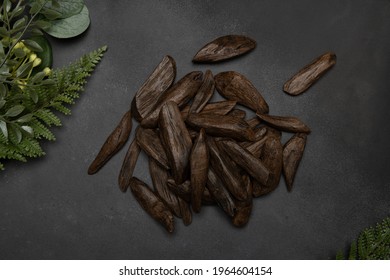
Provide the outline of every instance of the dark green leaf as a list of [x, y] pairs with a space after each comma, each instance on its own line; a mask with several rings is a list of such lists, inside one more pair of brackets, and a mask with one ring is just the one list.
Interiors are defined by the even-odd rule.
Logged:
[[41, 8], [42, 6], [43, 5], [37, 2], [33, 2], [31, 5], [31, 7], [29, 13], [32, 14], [36, 14]]
[[52, 25], [50, 22], [42, 20], [37, 20], [36, 22], [35, 20], [35, 25], [44, 30], [50, 29]]
[[51, 79], [47, 79], [43, 80], [41, 84], [44, 85], [54, 85], [55, 83], [55, 81]]
[[59, 38], [69, 38], [77, 36], [83, 33], [88, 27], [90, 23], [89, 12], [85, 4], [82, 10], [79, 14], [64, 19], [53, 21], [51, 28], [45, 30], [48, 34], [54, 37]]
[[12, 4], [9, 0], [4, 0], [3, 5], [5, 8], [7, 13], [10, 11]]
[[28, 48], [34, 52], [42, 52], [43, 50], [41, 46], [35, 41], [33, 40], [27, 39], [22, 42], [28, 47]]
[[38, 103], [39, 97], [37, 92], [33, 90], [33, 91], [30, 92], [30, 97], [36, 105], [37, 101]]
[[2, 133], [5, 137], [7, 140], [8, 138], [8, 131], [6, 122], [2, 120], [0, 120], [0, 129]]
[[48, 9], [43, 9], [45, 10], [41, 11], [41, 15], [42, 13], [46, 18], [50, 20], [54, 20], [62, 17], [62, 14], [61, 13], [54, 10]]
[[34, 36], [42, 36], [43, 34], [43, 33], [40, 29], [36, 28], [32, 28], [30, 31], [31, 35]]
[[33, 77], [31, 81], [33, 82], [31, 83], [36, 83], [41, 82], [46, 75], [45, 73], [41, 71], [41, 72], [36, 73]]
[[0, 100], [0, 109], [5, 105], [6, 101], [7, 100], [1, 99]]
[[2, 99], [7, 95], [8, 89], [2, 82], [0, 85], [0, 99]]
[[0, 36], [3, 37], [8, 37], [9, 35], [9, 33], [7, 29], [3, 26], [1, 26], [0, 29]]
[[13, 10], [13, 16], [14, 18], [17, 17], [23, 13], [25, 9], [25, 7], [26, 6], [23, 5], [19, 6]]
[[21, 18], [14, 23], [13, 28], [15, 30], [21, 29], [26, 25], [27, 21], [26, 17], [22, 17], [24, 18]]
[[29, 126], [21, 126], [21, 128], [31, 136], [32, 136], [34, 135], [33, 130], [33, 128]]
[[31, 120], [33, 116], [33, 114], [31, 113], [24, 115], [16, 120], [17, 122], [21, 123], [25, 123], [31, 121]]
[[26, 54], [22, 48], [16, 48], [18, 49], [14, 49], [14, 54], [17, 58], [21, 58], [25, 56]]
[[33, 62], [29, 62], [25, 64], [18, 68], [16, 72], [16, 77], [21, 78], [22, 78], [28, 75], [28, 74], [31, 70], [33, 67]]
[[15, 144], [19, 144], [21, 142], [22, 138], [22, 132], [20, 131], [20, 127], [18, 125], [12, 124], [10, 126], [12, 133], [15, 136], [13, 137], [11, 136], [10, 138], [13, 143]]
[[21, 113], [22, 113], [25, 108], [23, 105], [15, 105], [15, 106], [9, 109], [5, 114], [5, 116], [11, 117], [15, 117], [19, 115]]

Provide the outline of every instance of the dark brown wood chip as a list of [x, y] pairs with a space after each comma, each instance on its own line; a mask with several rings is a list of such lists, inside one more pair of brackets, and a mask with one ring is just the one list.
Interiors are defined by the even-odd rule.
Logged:
[[92, 175], [99, 171], [107, 162], [112, 157], [122, 148], [127, 141], [131, 132], [132, 128], [132, 116], [131, 109], [124, 114], [119, 123], [116, 127], [111, 133], [106, 140], [98, 153], [96, 157], [91, 164], [88, 169], [88, 174]]
[[123, 161], [119, 176], [118, 177], [118, 182], [120, 189], [122, 192], [126, 192], [127, 189], [129, 185], [130, 180], [133, 176], [133, 173], [141, 150], [135, 138], [134, 138], [128, 149], [128, 150]]
[[299, 119], [295, 117], [287, 116], [272, 116], [270, 115], [257, 113], [258, 117], [269, 125], [283, 131], [295, 133], [299, 132], [306, 133], [310, 133], [311, 131], [309, 127]]
[[238, 35], [227, 35], [218, 38], [212, 41], [201, 48], [193, 58], [193, 62], [198, 62], [202, 63], [209, 62], [215, 62], [224, 60], [232, 58], [249, 52], [256, 47], [256, 41], [246, 36]]
[[264, 113], [268, 113], [269, 109], [268, 105], [261, 94], [249, 80], [243, 75], [237, 72], [233, 71], [229, 71], [225, 72], [221, 72], [214, 77], [217, 91], [228, 100], [235, 100], [239, 104], [243, 105], [251, 109], [255, 112]]
[[225, 115], [208, 114], [204, 113], [200, 113], [198, 114], [191, 114], [187, 117], [186, 122], [189, 126], [199, 130], [199, 129], [204, 128], [207, 134], [214, 136], [228, 137], [240, 141], [254, 141], [254, 133], [245, 120], [233, 116]]
[[161, 95], [156, 104], [149, 115], [142, 120], [141, 125], [146, 128], [153, 128], [157, 126], [158, 119], [159, 115], [161, 109], [167, 101], [172, 101], [176, 103], [180, 107], [184, 105], [193, 98], [202, 84], [203, 73], [199, 71], [194, 71], [187, 74]]
[[162, 144], [160, 139], [159, 134], [156, 129], [145, 129], [138, 125], [135, 136], [138, 144], [143, 151], [150, 157], [154, 158], [160, 165], [166, 169], [170, 169], [170, 164], [165, 150]]
[[174, 81], [176, 74], [176, 64], [173, 58], [169, 56], [165, 56], [162, 60], [157, 66], [152, 73], [136, 93], [133, 99], [132, 103], [132, 107], [133, 117], [140, 123], [151, 111], [157, 102], [160, 96], [171, 86]]
[[137, 201], [141, 206], [151, 217], [164, 226], [166, 230], [171, 234], [174, 230], [174, 217], [172, 213], [159, 196], [154, 193], [147, 184], [135, 177], [130, 180], [130, 188], [132, 193]]
[[207, 177], [209, 165], [209, 154], [208, 147], [206, 144], [206, 135], [204, 129], [201, 129], [200, 132], [193, 145], [190, 156], [191, 189], [192, 191], [191, 200], [192, 208], [194, 212], [200, 212], [202, 201], [202, 196], [204, 192], [207, 181]]
[[310, 87], [331, 68], [336, 64], [336, 55], [332, 52], [326, 52], [304, 67], [284, 84], [283, 89], [285, 92], [293, 96], [299, 95], [304, 92]]
[[167, 101], [161, 109], [159, 119], [160, 138], [170, 163], [173, 177], [177, 184], [183, 183], [187, 177], [189, 169], [189, 158], [192, 146], [192, 141], [184, 122], [177, 104], [172, 101]]
[[283, 148], [283, 172], [288, 190], [288, 192], [292, 190], [293, 183], [298, 167], [303, 155], [306, 143], [307, 135], [302, 133], [297, 133], [290, 138], [285, 144]]

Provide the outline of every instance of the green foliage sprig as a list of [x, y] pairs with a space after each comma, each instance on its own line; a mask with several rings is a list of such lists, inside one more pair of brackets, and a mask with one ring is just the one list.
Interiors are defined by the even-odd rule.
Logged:
[[[0, 30], [0, 160], [9, 159], [25, 161], [29, 158], [43, 156], [44, 152], [40, 145], [40, 139], [55, 140], [54, 134], [50, 130], [50, 126], [61, 126], [61, 121], [54, 112], [60, 112], [66, 115], [71, 114], [68, 105], [73, 104], [83, 90], [84, 85], [103, 55], [107, 48], [105, 46], [83, 56], [77, 61], [61, 69], [51, 69], [52, 59], [52, 49], [44, 34], [60, 38], [67, 38], [77, 36], [87, 29], [90, 22], [88, 10], [84, 4], [83, 0], [31, 0], [27, 1], [19, 0], [4, 0], [0, 7], [0, 20], [2, 24]], [[0, 161], [0, 170], [4, 170], [4, 164]]]
[[375, 227], [371, 227], [366, 229], [361, 232], [357, 240], [352, 242], [348, 255], [345, 257], [343, 252], [339, 252], [335, 259], [342, 260], [346, 258], [350, 260], [390, 260], [390, 217], [386, 217], [382, 222], [377, 224]]

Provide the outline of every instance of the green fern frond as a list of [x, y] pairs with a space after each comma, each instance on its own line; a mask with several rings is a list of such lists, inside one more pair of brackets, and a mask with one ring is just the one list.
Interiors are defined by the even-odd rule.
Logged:
[[61, 126], [61, 120], [52, 112], [48, 109], [47, 108], [45, 109], [40, 109], [35, 112], [34, 111], [34, 116], [38, 118], [44, 122], [45, 124], [49, 126], [49, 127], [53, 125], [56, 126]]
[[[0, 114], [4, 115], [7, 110], [16, 105], [23, 106], [24, 110], [17, 116], [5, 119], [4, 120], [9, 128], [7, 138], [0, 130], [0, 159], [11, 159], [25, 162], [29, 158], [39, 157], [45, 154], [40, 145], [39, 140], [55, 140], [54, 134], [50, 131], [50, 127], [55, 126], [61, 126], [61, 120], [53, 111], [57, 111], [66, 115], [70, 115], [71, 111], [67, 106], [74, 104], [76, 99], [80, 97], [88, 78], [102, 58], [108, 47], [104, 46], [83, 56], [77, 61], [63, 68], [53, 70], [49, 77], [50, 83], [47, 83], [27, 85], [23, 90], [18, 86], [13, 85], [8, 88], [10, 98], [1, 110]], [[0, 162], [0, 170], [4, 170], [4, 164]], [[23, 119], [22, 117], [27, 115], [30, 117]]]
[[28, 123], [30, 125], [34, 132], [34, 138], [37, 139], [41, 139], [43, 138], [47, 140], [52, 141], [56, 140], [55, 135], [43, 124], [37, 119], [34, 119]]
[[[356, 259], [363, 260], [390, 260], [390, 217], [386, 217], [381, 223], [379, 223], [374, 227], [370, 227], [363, 230], [358, 237], [357, 242], [353, 240], [349, 253], [349, 259], [352, 260]], [[336, 259], [344, 259], [343, 254], [339, 252], [336, 256]]]

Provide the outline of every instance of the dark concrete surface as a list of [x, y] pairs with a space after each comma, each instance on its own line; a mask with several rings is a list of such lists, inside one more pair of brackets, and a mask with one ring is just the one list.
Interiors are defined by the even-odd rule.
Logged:
[[[7, 162], [5, 171], [0, 173], [0, 259], [332, 259], [339, 250], [347, 247], [363, 228], [374, 224], [390, 214], [389, 126], [390, 114], [390, 0], [312, 1], [161, 1], [87, 0], [92, 23], [85, 35], [69, 40], [52, 40], [55, 66], [60, 67], [103, 45], [108, 45], [108, 51], [86, 86], [81, 98], [72, 108], [72, 116], [62, 117], [63, 127], [54, 130], [58, 141], [43, 144], [47, 156], [26, 163]], [[169, 235], [141, 209], [130, 193], [122, 194], [117, 185], [117, 178], [127, 146], [121, 151], [95, 176], [87, 176], [87, 169], [105, 139], [127, 109], [135, 92], [166, 53], [177, 61], [178, 78], [195, 69], [210, 69], [215, 73], [228, 70], [236, 70], [247, 76], [264, 95], [273, 114], [298, 116], [312, 128], [292, 193], [288, 193], [283, 179], [275, 192], [255, 201], [251, 220], [244, 229], [234, 228], [224, 214], [216, 207], [205, 207], [200, 214], [194, 215], [192, 224], [187, 227], [177, 220], [175, 234]], [[245, 34], [255, 39], [259, 45], [253, 52], [240, 58], [215, 65], [193, 65], [190, 60], [201, 46], [215, 38], [227, 34]], [[327, 50], [335, 51], [338, 58], [336, 66], [308, 91], [301, 96], [291, 97], [281, 91], [283, 83], [300, 68]], [[150, 184], [145, 156], [142, 156], [134, 173]]]

